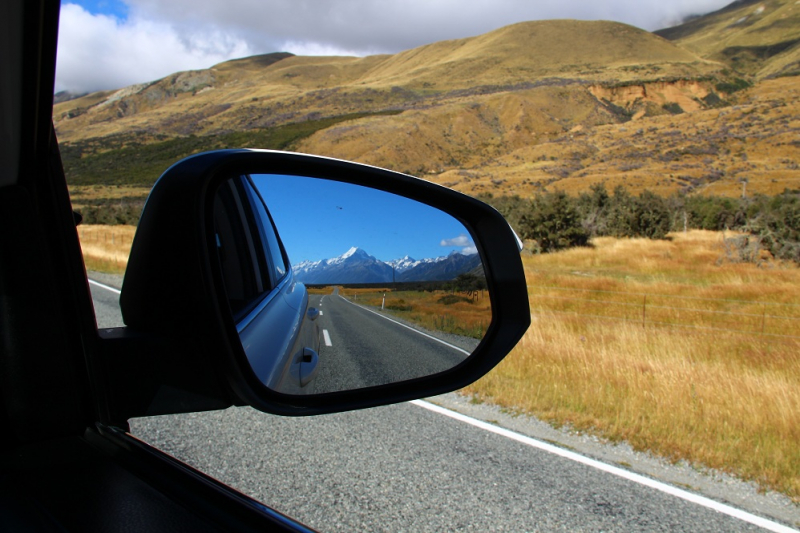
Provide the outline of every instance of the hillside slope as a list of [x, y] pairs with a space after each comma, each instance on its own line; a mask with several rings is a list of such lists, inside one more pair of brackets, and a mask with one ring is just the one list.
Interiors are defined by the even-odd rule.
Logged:
[[696, 18], [678, 26], [657, 31], [655, 33], [680, 45], [685, 48], [706, 58], [726, 63], [740, 72], [761, 78], [800, 74], [800, 4], [795, 0], [739, 0], [718, 11]]
[[[609, 189], [620, 184], [635, 192], [647, 187], [666, 195], [679, 190], [730, 195], [740, 194], [744, 179], [750, 192], [780, 193], [784, 188], [800, 188], [798, 144], [800, 77], [784, 77], [750, 86], [735, 74], [724, 74], [725, 66], [700, 57], [658, 36], [623, 24], [608, 22], [546, 21], [517, 24], [477, 37], [441, 42], [393, 55], [363, 57], [301, 57], [280, 53], [229, 61], [206, 70], [177, 73], [155, 82], [86, 96], [57, 104], [54, 117], [68, 179], [72, 187], [107, 184], [149, 187], [170, 164], [197, 151], [230, 147], [286, 149], [359, 161], [416, 175], [470, 193], [517, 194], [525, 196], [554, 188], [577, 192], [603, 180]], [[680, 28], [671, 36], [699, 37], [710, 25]], [[103, 192], [103, 204], [118, 202]], [[734, 3], [727, 11], [742, 9], [742, 3]]]
[[542, 21], [515, 24], [478, 37], [436, 43], [390, 56], [352, 57], [298, 57], [287, 54], [273, 54], [223, 63], [207, 70], [176, 73], [156, 82], [128, 87], [115, 92], [96, 93], [55, 105], [54, 120], [61, 142], [135, 132], [147, 139], [151, 136], [207, 135], [221, 132], [262, 128], [327, 116], [392, 109], [417, 109], [430, 106], [442, 98], [501, 92], [553, 80], [563, 84], [621, 84], [665, 80], [706, 78], [718, 74], [722, 66], [705, 60], [646, 31], [612, 22]]
[[735, 95], [734, 105], [685, 113], [645, 116], [625, 122], [580, 87], [546, 87], [455, 102], [424, 112], [407, 112], [395, 117], [372, 117], [335, 125], [300, 142], [296, 148], [301, 151], [360, 161], [410, 173], [471, 194], [485, 193], [528, 196], [540, 191], [559, 189], [578, 194], [596, 183], [604, 182], [608, 190], [620, 185], [636, 194], [647, 188], [665, 196], [678, 191], [735, 196], [741, 194], [744, 179], [749, 193], [777, 194], [786, 189], [800, 189], [800, 76], [770, 80]]

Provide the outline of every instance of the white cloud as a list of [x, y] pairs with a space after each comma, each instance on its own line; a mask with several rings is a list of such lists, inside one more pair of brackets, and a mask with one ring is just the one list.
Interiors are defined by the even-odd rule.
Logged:
[[124, 21], [108, 16], [91, 14], [75, 4], [64, 4], [61, 10], [57, 70], [56, 91], [65, 90], [76, 92], [118, 88], [137, 83], [155, 80], [177, 71], [204, 68], [231, 58], [246, 56], [254, 53], [243, 40], [219, 31], [178, 34], [168, 23], [135, 18]]
[[365, 55], [362, 51], [339, 48], [334, 45], [322, 44], [313, 42], [293, 41], [287, 41], [279, 47], [278, 51], [288, 52], [300, 56], [361, 56]]
[[234, 28], [253, 43], [271, 40], [281, 42], [308, 42], [343, 50], [395, 52], [444, 39], [457, 38], [480, 34], [515, 22], [555, 18], [597, 19], [614, 20], [653, 30], [669, 25], [690, 14], [710, 12], [726, 5], [732, 0], [599, 0], [589, 2], [582, 0], [440, 0], [229, 0], [222, 2], [218, 0], [130, 0], [132, 12], [186, 27], [211, 24], [221, 28]]
[[729, 0], [574, 0], [364, 0], [150, 0], [123, 0], [127, 6], [128, 18], [122, 21], [113, 17], [91, 14], [74, 4], [63, 4], [62, 12], [57, 88], [76, 90], [111, 88], [153, 80], [176, 71], [207, 67], [230, 58], [287, 50], [300, 55], [364, 55], [395, 52], [442, 40], [478, 35], [520, 21], [556, 18], [599, 19], [614, 20], [653, 30], [675, 24], [687, 15], [711, 12], [728, 4]]

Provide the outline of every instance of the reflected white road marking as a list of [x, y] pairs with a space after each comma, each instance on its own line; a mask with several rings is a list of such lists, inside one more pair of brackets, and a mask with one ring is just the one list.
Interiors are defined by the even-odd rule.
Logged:
[[456, 412], [422, 400], [414, 400], [410, 403], [437, 413], [533, 447], [634, 482], [730, 516], [771, 531], [778, 533], [797, 533], [797, 530], [733, 507], [652, 479], [584, 456], [532, 438]]
[[324, 329], [323, 332], [324, 341], [326, 346], [331, 347], [332, 343], [329, 335], [328, 330]]
[[375, 315], [416, 333], [422, 336], [430, 339], [468, 356], [472, 353], [463, 349], [446, 342], [438, 338], [422, 332], [414, 328], [392, 319], [378, 312], [351, 301], [344, 297], [339, 296], [346, 302], [358, 307]]

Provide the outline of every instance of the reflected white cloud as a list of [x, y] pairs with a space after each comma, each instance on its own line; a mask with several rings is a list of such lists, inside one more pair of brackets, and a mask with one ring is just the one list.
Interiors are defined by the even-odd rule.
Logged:
[[462, 234], [457, 237], [450, 239], [444, 239], [440, 241], [440, 247], [463, 247], [460, 251], [463, 255], [473, 255], [478, 253], [477, 249], [471, 239], [466, 234]]
[[473, 244], [469, 237], [463, 234], [451, 239], [444, 239], [440, 242], [440, 246], [445, 247], [462, 247], [469, 246]]

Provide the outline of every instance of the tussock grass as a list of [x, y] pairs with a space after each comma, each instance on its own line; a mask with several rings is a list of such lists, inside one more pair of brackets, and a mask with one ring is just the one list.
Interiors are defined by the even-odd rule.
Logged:
[[106, 225], [79, 225], [78, 231], [85, 264], [87, 269], [102, 272], [122, 274], [126, 269], [132, 241], [136, 230], [135, 226], [121, 225], [110, 226]]
[[[591, 432], [612, 440], [625, 440], [639, 450], [648, 450], [668, 458], [723, 470], [760, 483], [763, 488], [781, 491], [800, 503], [800, 321], [800, 269], [785, 264], [761, 269], [751, 264], [719, 263], [721, 235], [710, 232], [690, 232], [686, 235], [674, 235], [671, 242], [598, 239], [594, 248], [524, 258], [534, 316], [532, 326], [516, 348], [495, 370], [464, 391], [508, 408], [519, 409], [553, 423]], [[757, 306], [773, 303], [792, 319], [779, 330], [783, 337], [762, 335], [742, 324], [740, 333], [642, 325], [641, 320], [613, 320], [582, 316], [602, 313], [602, 307], [574, 309], [575, 303], [541, 297], [558, 291], [539, 288], [543, 286], [598, 290], [603, 300], [624, 300], [626, 293], [670, 295], [709, 299], [680, 301], [690, 307], [679, 318], [688, 323], [698, 317], [690, 304], [729, 307], [734, 300]], [[613, 314], [614, 305], [605, 305], [608, 314]]]

